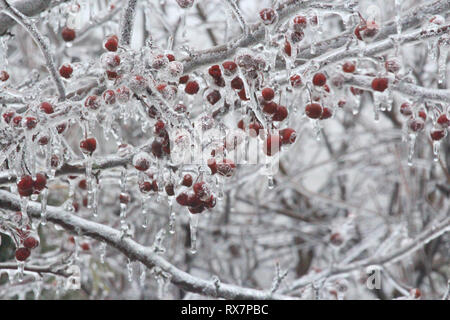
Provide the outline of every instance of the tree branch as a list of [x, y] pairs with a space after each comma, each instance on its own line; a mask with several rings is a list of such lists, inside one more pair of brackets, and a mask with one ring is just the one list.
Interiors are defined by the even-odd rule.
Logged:
[[[51, 206], [47, 206], [48, 213], [47, 220], [61, 226], [67, 230], [82, 235], [87, 236], [106, 243], [120, 251], [131, 260], [138, 260], [149, 268], [158, 267], [171, 275], [171, 282], [175, 285], [185, 290], [203, 295], [228, 299], [293, 299], [294, 297], [276, 294], [271, 295], [270, 290], [266, 291], [240, 287], [233, 285], [221, 283], [218, 288], [213, 280], [207, 281], [193, 276], [179, 269], [154, 252], [153, 248], [145, 247], [136, 242], [130, 238], [120, 236], [121, 232], [104, 225], [86, 220], [56, 207]], [[20, 210], [20, 198], [13, 194], [0, 189], [0, 207], [4, 209], [13, 210]], [[41, 204], [29, 201], [27, 212], [34, 217], [39, 218], [41, 213]]]

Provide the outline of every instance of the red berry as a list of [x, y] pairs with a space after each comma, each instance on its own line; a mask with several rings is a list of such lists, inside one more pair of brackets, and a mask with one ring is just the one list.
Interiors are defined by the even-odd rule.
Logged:
[[115, 104], [116, 100], [115, 94], [114, 90], [111, 90], [109, 89], [105, 91], [102, 96], [105, 103], [111, 105], [111, 104]]
[[15, 256], [18, 261], [24, 261], [30, 256], [31, 252], [28, 248], [22, 247], [20, 248], [18, 248], [15, 253]]
[[290, 128], [285, 128], [287, 129], [283, 129], [280, 131], [281, 141], [282, 144], [291, 144], [295, 142], [296, 138], [296, 132], [294, 129]]
[[242, 80], [240, 77], [235, 77], [231, 82], [231, 87], [236, 90], [240, 90], [243, 89], [244, 85], [243, 81]]
[[321, 117], [323, 110], [322, 106], [320, 104], [314, 103], [310, 103], [312, 104], [308, 104], [305, 108], [305, 113], [309, 118], [313, 119], [317, 119]]
[[357, 95], [362, 95], [364, 92], [364, 90], [357, 88], [356, 88], [352, 86], [351, 88], [350, 86], [350, 90], [352, 94], [356, 96]]
[[404, 102], [400, 107], [400, 113], [405, 116], [411, 116], [413, 112], [412, 111], [411, 106], [408, 102]]
[[207, 164], [211, 171], [211, 174], [213, 174], [217, 173], [217, 164], [215, 159], [213, 158], [207, 160]]
[[350, 62], [345, 62], [343, 65], [343, 71], [347, 73], [353, 73], [356, 69], [356, 67], [354, 63]]
[[421, 110], [418, 112], [418, 116], [421, 117], [425, 122], [427, 118], [427, 114], [425, 110]]
[[52, 114], [54, 111], [53, 107], [50, 103], [46, 102], [42, 102], [40, 106], [40, 110], [47, 114]]
[[265, 25], [269, 25], [274, 23], [278, 15], [274, 9], [270, 8], [264, 8], [266, 9], [262, 9], [259, 14], [262, 21]]
[[86, 179], [83, 179], [79, 181], [78, 187], [81, 189], [86, 190], [87, 188], [87, 183]]
[[58, 124], [56, 127], [58, 134], [62, 134], [66, 129], [67, 127], [67, 123], [65, 122]]
[[21, 126], [20, 125], [22, 121], [22, 117], [20, 116], [15, 116], [12, 120], [14, 128], [15, 127]]
[[0, 73], [0, 81], [5, 82], [9, 79], [9, 75], [8, 72], [7, 72], [3, 70]]
[[235, 73], [237, 69], [237, 65], [235, 62], [231, 61], [226, 61], [222, 64], [223, 70], [224, 68], [224, 73], [226, 76], [230, 76], [234, 74]]
[[90, 246], [89, 243], [85, 242], [81, 244], [80, 243], [80, 247], [81, 247], [83, 251], [88, 251], [90, 250]]
[[388, 79], [386, 78], [374, 78], [371, 85], [373, 90], [381, 92], [384, 92], [388, 87]]
[[62, 30], [61, 34], [63, 39], [65, 42], [69, 42], [74, 40], [76, 36], [75, 30], [71, 29], [67, 27], [64, 27]]
[[245, 88], [244, 88], [238, 92], [238, 94], [239, 98], [243, 101], [248, 101], [249, 99], [246, 94]]
[[18, 191], [20, 195], [20, 196], [25, 197], [30, 196], [33, 192], [34, 191], [33, 188], [34, 183], [32, 177], [29, 175], [25, 175], [24, 177], [23, 175], [17, 184]]
[[294, 25], [294, 27], [297, 31], [297, 29], [302, 29], [306, 27], [307, 25], [307, 18], [305, 16], [299, 15], [295, 17], [294, 17], [293, 21]]
[[188, 187], [192, 186], [193, 180], [192, 176], [190, 174], [186, 174], [183, 178], [182, 185]]
[[201, 200], [206, 199], [210, 196], [210, 192], [208, 187], [205, 182], [201, 181], [202, 182], [198, 182], [193, 185], [193, 190], [195, 194], [196, 197]]
[[437, 123], [444, 128], [446, 128], [450, 126], [450, 119], [444, 114], [443, 114], [439, 116], [437, 120]]
[[25, 120], [25, 124], [26, 128], [30, 130], [35, 128], [37, 124], [38, 121], [37, 120], [35, 117], [26, 117]]
[[287, 118], [288, 114], [287, 108], [283, 106], [277, 106], [275, 113], [272, 118], [273, 121], [282, 121]]
[[197, 82], [195, 81], [190, 81], [186, 84], [185, 91], [186, 93], [191, 95], [196, 94], [199, 90], [199, 86]]
[[218, 173], [223, 176], [227, 177], [231, 177], [234, 173], [236, 166], [232, 160], [227, 159], [223, 159], [223, 162], [217, 164], [217, 173]]
[[292, 87], [296, 88], [301, 87], [302, 83], [302, 81], [301, 76], [296, 74], [297, 75], [292, 75], [290, 78], [290, 84], [291, 82]]
[[5, 122], [9, 124], [15, 113], [14, 111], [8, 111], [4, 113], [3, 112], [2, 116]]
[[140, 171], [146, 171], [148, 170], [150, 166], [150, 162], [148, 156], [147, 158], [146, 154], [137, 154], [133, 160], [133, 164], [136, 169]]
[[141, 181], [137, 184], [139, 185], [139, 189], [141, 193], [148, 193], [153, 190], [153, 188], [152, 183], [151, 183], [148, 181]]
[[106, 70], [106, 74], [109, 80], [113, 80], [117, 78], [118, 78], [118, 73], [114, 71]]
[[36, 178], [33, 183], [33, 186], [35, 190], [40, 191], [44, 189], [46, 185], [47, 180], [45, 175], [41, 173], [37, 173], [36, 176]]
[[316, 86], [321, 86], [325, 85], [326, 81], [326, 77], [325, 74], [321, 73], [316, 73], [313, 77], [313, 84]]
[[286, 40], [284, 46], [284, 51], [286, 55], [290, 57], [292, 53], [292, 48], [290, 42]]
[[38, 140], [39, 145], [47, 145], [49, 141], [49, 137], [44, 135], [45, 136], [41, 136]]
[[320, 118], [322, 120], [330, 118], [333, 115], [331, 109], [330, 109], [326, 107], [324, 107], [321, 115]]
[[130, 195], [126, 193], [120, 193], [119, 198], [119, 202], [122, 204], [128, 204], [130, 200]]
[[83, 153], [88, 154], [92, 154], [96, 149], [96, 145], [97, 143], [95, 138], [87, 138], [87, 139], [80, 141], [80, 148]]
[[97, 96], [93, 95], [92, 96], [88, 96], [85, 101], [85, 107], [86, 107], [92, 110], [96, 110], [100, 108], [101, 105], [99, 100]]
[[188, 208], [190, 213], [192, 214], [196, 214], [201, 213], [205, 210], [205, 207], [202, 205], [201, 205], [194, 207], [190, 207]]
[[363, 39], [361, 35], [361, 31], [362, 33], [367, 27], [365, 23], [364, 22], [360, 22], [362, 23], [358, 24], [354, 31], [354, 33], [358, 40], [362, 41]]
[[446, 132], [445, 129], [433, 129], [430, 133], [431, 139], [435, 141], [436, 141], [440, 140], [446, 136]]
[[104, 47], [109, 51], [113, 52], [117, 51], [118, 47], [118, 38], [116, 35], [112, 35], [114, 36], [109, 37], [104, 44]]
[[217, 90], [213, 90], [213, 91], [209, 93], [206, 97], [207, 101], [212, 105], [216, 104], [221, 98], [221, 95], [219, 91]]
[[210, 75], [214, 78], [220, 78], [222, 73], [219, 65], [212, 65], [208, 70], [209, 75]]
[[385, 63], [385, 67], [386, 71], [393, 73], [397, 73], [401, 68], [400, 64], [397, 60], [393, 59], [391, 60], [387, 60]]
[[67, 79], [70, 78], [73, 72], [73, 69], [71, 65], [67, 63], [60, 67], [59, 72], [61, 76]]
[[177, 203], [178, 203], [183, 206], [186, 206], [188, 202], [188, 195], [185, 193], [180, 193], [176, 198]]
[[293, 43], [297, 43], [303, 40], [304, 36], [304, 33], [301, 31], [295, 31], [290, 33], [290, 38]]
[[238, 122], [237, 126], [238, 128], [245, 131], [244, 124], [244, 120], [242, 119]]
[[425, 123], [423, 119], [419, 117], [420, 118], [410, 119], [410, 120], [408, 124], [410, 129], [415, 132], [418, 132], [423, 130], [425, 126]]
[[185, 84], [187, 83], [189, 79], [189, 75], [186, 75], [179, 78], [179, 83], [181, 84]]
[[166, 54], [167, 59], [168, 57], [169, 62], [172, 62], [176, 60], [174, 55], [172, 54]]
[[168, 196], [174, 196], [175, 192], [174, 193], [174, 188], [173, 184], [168, 184], [165, 186], [165, 190]]
[[269, 134], [265, 142], [263, 147], [263, 151], [269, 156], [271, 156], [279, 152], [282, 142], [281, 137], [275, 134]]
[[278, 106], [275, 102], [271, 101], [272, 102], [265, 103], [263, 107], [263, 112], [268, 114], [272, 114], [276, 113]]
[[210, 208], [214, 208], [216, 204], [216, 200], [214, 196], [212, 195], [211, 195], [208, 200], [203, 203], [206, 206], [204, 207]]
[[264, 88], [261, 93], [264, 100], [269, 101], [270, 101], [274, 98], [275, 94], [274, 90], [271, 88]]
[[152, 143], [151, 148], [152, 153], [155, 157], [160, 158], [162, 157], [163, 153], [162, 147], [163, 147], [161, 143], [155, 139]]
[[24, 244], [23, 242], [25, 248], [30, 249], [30, 250], [35, 248], [39, 245], [39, 241], [35, 238], [31, 236], [29, 237], [28, 237], [24, 240]]

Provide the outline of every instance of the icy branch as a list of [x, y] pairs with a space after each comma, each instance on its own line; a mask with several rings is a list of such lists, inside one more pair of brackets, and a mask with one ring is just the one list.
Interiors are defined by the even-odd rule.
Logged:
[[333, 268], [325, 270], [311, 277], [306, 276], [295, 281], [292, 284], [284, 293], [287, 293], [306, 286], [314, 282], [346, 275], [354, 271], [370, 266], [375, 265], [382, 266], [394, 263], [412, 254], [434, 239], [435, 239], [450, 231], [450, 217], [446, 217], [443, 221], [436, 223], [430, 228], [422, 233], [410, 242], [410, 244], [398, 249], [391, 253], [379, 258], [371, 258], [359, 261], [343, 266], [337, 266]]
[[[265, 37], [265, 26], [260, 22], [250, 27], [250, 32], [246, 35], [230, 40], [228, 43], [204, 50], [198, 51], [194, 51], [191, 56], [181, 61], [184, 63], [184, 72], [188, 73], [197, 68], [224, 60], [234, 54], [238, 48], [242, 48], [249, 47], [258, 43]], [[279, 19], [279, 23], [282, 23], [302, 9], [311, 8], [320, 10], [343, 11], [351, 12], [353, 10], [344, 5], [337, 5], [325, 3], [320, 3], [314, 0], [308, 0], [304, 1], [296, 0], [289, 0], [282, 4], [277, 9]]]
[[130, 45], [133, 29], [134, 19], [135, 19], [136, 11], [137, 0], [128, 0], [128, 3], [124, 11], [121, 24], [121, 38], [120, 40], [123, 46], [128, 46]]
[[[86, 220], [56, 207], [48, 206], [48, 212], [47, 219], [71, 232], [90, 237], [106, 243], [120, 251], [132, 260], [137, 260], [141, 262], [149, 268], [158, 267], [171, 275], [171, 282], [175, 285], [185, 290], [203, 295], [215, 297], [216, 296], [228, 299], [293, 299], [293, 297], [275, 294], [276, 295], [270, 295], [263, 291], [221, 283], [218, 288], [213, 280], [209, 281], [195, 277], [179, 269], [154, 252], [153, 248], [149, 247], [145, 247], [127, 237], [123, 238], [120, 231], [104, 225]], [[0, 207], [4, 209], [15, 210], [20, 210], [20, 198], [6, 191], [0, 190]], [[41, 205], [34, 202], [29, 202], [28, 211], [33, 217], [40, 218], [41, 210]]]
[[247, 23], [243, 17], [241, 12], [237, 5], [235, 0], [225, 0], [229, 5], [240, 25], [245, 35], [248, 35], [249, 31], [249, 27]]
[[25, 28], [29, 33], [40, 49], [43, 54], [46, 61], [46, 66], [49, 72], [51, 77], [56, 85], [60, 100], [65, 100], [65, 89], [60, 76], [55, 66], [54, 62], [54, 58], [50, 52], [50, 48], [47, 40], [42, 36], [33, 22], [15, 8], [8, 4], [7, 0], [1, 0], [0, 4], [2, 4], [2, 11], [8, 15]]
[[[47, 274], [53, 274], [58, 276], [69, 277], [70, 275], [71, 274], [66, 272], [65, 267], [49, 266], [26, 265], [25, 265], [24, 270], [30, 272], [32, 272], [40, 274], [44, 273]], [[18, 268], [17, 264], [13, 263], [0, 263], [0, 270], [17, 270]]]

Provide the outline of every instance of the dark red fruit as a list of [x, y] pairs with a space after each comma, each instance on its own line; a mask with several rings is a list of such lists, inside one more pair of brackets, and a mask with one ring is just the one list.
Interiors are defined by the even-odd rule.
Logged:
[[181, 84], [185, 84], [187, 83], [189, 79], [189, 75], [186, 75], [179, 78], [179, 83]]
[[356, 67], [354, 63], [350, 62], [345, 62], [342, 67], [344, 72], [349, 73], [353, 73], [356, 69]]
[[403, 103], [400, 107], [400, 113], [405, 116], [411, 116], [413, 112], [412, 113], [411, 105], [407, 102]]
[[222, 64], [223, 70], [224, 68], [224, 73], [226, 76], [230, 76], [234, 74], [235, 73], [237, 69], [237, 65], [235, 62], [231, 61], [226, 61]]
[[110, 90], [110, 89], [104, 92], [102, 96], [105, 103], [110, 105], [115, 103], [116, 101], [115, 93], [114, 90]]
[[80, 148], [83, 153], [88, 154], [92, 154], [96, 149], [96, 145], [97, 143], [95, 138], [87, 138], [87, 139], [80, 141]]
[[190, 81], [186, 83], [185, 91], [186, 93], [191, 95], [196, 94], [199, 90], [199, 86], [197, 82], [195, 81]]
[[41, 173], [37, 173], [36, 176], [36, 177], [33, 183], [33, 186], [35, 190], [40, 191], [44, 189], [46, 185], [47, 180], [45, 175]]
[[25, 127], [30, 130], [35, 128], [37, 124], [38, 120], [34, 117], [26, 117], [25, 120]]
[[180, 193], [176, 198], [177, 203], [178, 203], [183, 206], [186, 206], [188, 202], [188, 195], [185, 193]]
[[73, 72], [73, 69], [71, 65], [67, 63], [68, 64], [64, 64], [60, 67], [59, 72], [61, 76], [67, 79], [70, 78]]
[[291, 45], [289, 41], [285, 40], [284, 49], [285, 54], [290, 57], [292, 54], [292, 49]]
[[316, 86], [321, 86], [325, 85], [326, 81], [326, 77], [325, 74], [321, 73], [316, 73], [313, 77], [313, 84]]
[[113, 52], [117, 51], [118, 47], [118, 38], [116, 35], [112, 35], [114, 36], [109, 37], [106, 41], [104, 45], [105, 49], [109, 51]]
[[264, 88], [261, 93], [264, 100], [269, 101], [270, 101], [274, 98], [275, 94], [274, 90], [271, 88]]
[[373, 80], [371, 86], [373, 90], [380, 92], [384, 92], [388, 87], [388, 79], [386, 78], [376, 78], [374, 79]]
[[74, 40], [76, 36], [75, 30], [71, 29], [67, 27], [64, 27], [62, 30], [61, 34], [63, 39], [65, 42], [69, 42]]
[[174, 188], [173, 184], [167, 184], [165, 187], [166, 194], [169, 196], [174, 196], [175, 192], [174, 193]]
[[321, 120], [324, 120], [332, 117], [333, 114], [330, 108], [324, 107], [322, 113], [320, 117]]
[[294, 27], [297, 31], [298, 28], [300, 30], [306, 27], [307, 25], [307, 18], [305, 16], [299, 15], [295, 17], [294, 17], [293, 21], [294, 25]]
[[182, 183], [183, 186], [190, 187], [192, 186], [193, 180], [192, 176], [189, 174], [185, 174], [187, 175], [184, 175]]
[[208, 70], [209, 75], [213, 77], [214, 78], [220, 78], [222, 74], [221, 70], [219, 65], [212, 65]]
[[231, 160], [227, 159], [223, 159], [223, 161], [218, 163], [217, 164], [217, 173], [223, 176], [227, 177], [231, 177], [234, 173], [236, 167], [235, 163]]
[[18, 261], [24, 261], [30, 256], [31, 252], [28, 248], [22, 247], [20, 248], [18, 248], [15, 253], [15, 256]]
[[287, 108], [279, 105], [276, 110], [275, 113], [272, 118], [273, 121], [282, 121], [287, 118], [288, 114]]
[[29, 175], [23, 175], [17, 184], [18, 191], [20, 195], [20, 196], [25, 197], [30, 196], [33, 192], [34, 191], [33, 188], [34, 183], [32, 177]]
[[259, 14], [262, 21], [265, 25], [269, 25], [274, 23], [277, 17], [277, 14], [275, 10], [271, 8], [265, 8], [261, 10]]
[[216, 174], [217, 172], [217, 164], [215, 159], [213, 158], [207, 160], [207, 164], [211, 171], [211, 174]]
[[0, 81], [5, 82], [9, 79], [9, 75], [8, 72], [7, 72], [3, 70], [0, 73]]
[[431, 139], [435, 141], [441, 140], [441, 139], [445, 137], [446, 134], [445, 129], [433, 129], [430, 133]]
[[209, 93], [206, 97], [207, 101], [212, 105], [216, 104], [221, 98], [221, 95], [219, 91], [217, 90], [213, 90], [213, 91]]
[[269, 114], [273, 114], [277, 111], [278, 105], [276, 103], [272, 101], [272, 102], [265, 103], [263, 107], [263, 112]]
[[28, 237], [24, 240], [24, 244], [23, 242], [25, 248], [30, 249], [30, 250], [35, 248], [39, 245], [39, 241], [35, 238], [31, 236], [29, 237]]
[[294, 129], [290, 128], [285, 128], [287, 129], [282, 129], [280, 132], [281, 140], [282, 144], [291, 144], [295, 142], [296, 138], [296, 132]]
[[318, 119], [322, 115], [323, 109], [321, 105], [316, 103], [310, 103], [312, 104], [308, 104], [305, 108], [305, 113], [309, 118], [314, 119]]
[[292, 87], [296, 88], [301, 87], [302, 83], [302, 79], [301, 79], [300, 75], [296, 75], [298, 74], [291, 76], [290, 78], [290, 82], [292, 86]]
[[450, 126], [450, 119], [444, 114], [443, 114], [439, 116], [437, 120], [437, 123], [444, 128], [446, 128]]
[[244, 85], [243, 80], [239, 77], [235, 77], [231, 82], [231, 87], [236, 90], [240, 90], [243, 89]]
[[40, 110], [47, 114], [50, 114], [54, 112], [53, 106], [49, 103], [47, 102], [42, 102], [40, 106]]
[[93, 95], [92, 96], [88, 96], [85, 101], [85, 107], [86, 107], [92, 110], [96, 110], [100, 108], [100, 102], [97, 96]]

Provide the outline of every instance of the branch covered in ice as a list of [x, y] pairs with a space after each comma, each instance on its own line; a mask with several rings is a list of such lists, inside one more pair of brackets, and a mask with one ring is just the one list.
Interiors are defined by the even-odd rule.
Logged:
[[[213, 280], [209, 281], [195, 277], [177, 268], [159, 255], [154, 252], [154, 248], [149, 247], [145, 247], [127, 237], [122, 237], [121, 232], [104, 225], [86, 220], [56, 207], [47, 206], [48, 214], [46, 219], [62, 227], [71, 232], [90, 237], [106, 243], [120, 251], [132, 260], [137, 260], [141, 262], [149, 268], [158, 267], [171, 275], [171, 282], [175, 285], [187, 291], [196, 293], [207, 296], [218, 297], [229, 299], [293, 299], [293, 297], [276, 294], [271, 294], [270, 291], [264, 291], [241, 287], [222, 283], [218, 287]], [[1, 189], [0, 194], [0, 207], [4, 209], [13, 210], [19, 210], [21, 206], [19, 197]], [[29, 202], [28, 207], [28, 212], [34, 217], [39, 218], [41, 214], [41, 205], [34, 202]]]
[[128, 3], [124, 10], [121, 23], [121, 37], [120, 42], [121, 40], [122, 45], [127, 46], [131, 45], [130, 44], [133, 31], [133, 27], [134, 21], [136, 14], [136, 10], [137, 0], [128, 0]]
[[[49, 266], [29, 265], [25, 265], [24, 267], [24, 271], [26, 271], [41, 274], [45, 273], [46, 274], [51, 274], [65, 277], [69, 277], [70, 273], [68, 272], [64, 266]], [[0, 270], [17, 270], [18, 267], [16, 263], [0, 263]]]
[[[263, 23], [259, 22], [250, 27], [250, 32], [246, 35], [231, 40], [225, 44], [213, 47], [209, 49], [192, 52], [191, 56], [181, 61], [184, 63], [184, 72], [188, 73], [197, 68], [224, 60], [234, 54], [238, 48], [242, 48], [249, 47], [258, 43], [265, 37], [265, 27]], [[321, 3], [314, 0], [298, 1], [300, 0], [289, 0], [280, 5], [277, 9], [279, 19], [278, 24], [285, 22], [290, 17], [294, 15], [300, 10], [308, 8], [320, 10], [326, 10], [352, 12], [353, 7], [349, 5]]]
[[432, 240], [437, 238], [450, 231], [450, 217], [448, 217], [437, 223], [433, 223], [431, 227], [420, 234], [407, 245], [398, 249], [393, 252], [382, 257], [372, 257], [342, 266], [337, 266], [323, 271], [313, 276], [306, 276], [295, 281], [291, 284], [289, 288], [284, 291], [285, 294], [306, 286], [314, 282], [318, 282], [333, 278], [337, 278], [369, 266], [382, 266], [394, 263], [410, 255], [421, 248]]
[[49, 72], [51, 77], [56, 85], [60, 100], [65, 100], [65, 88], [60, 76], [57, 70], [55, 65], [53, 56], [50, 51], [48, 40], [41, 35], [36, 26], [32, 21], [15, 8], [9, 4], [6, 0], [1, 0], [0, 4], [2, 5], [1, 8], [4, 13], [8, 15], [25, 28], [29, 33], [40, 49], [46, 61], [46, 66]]

